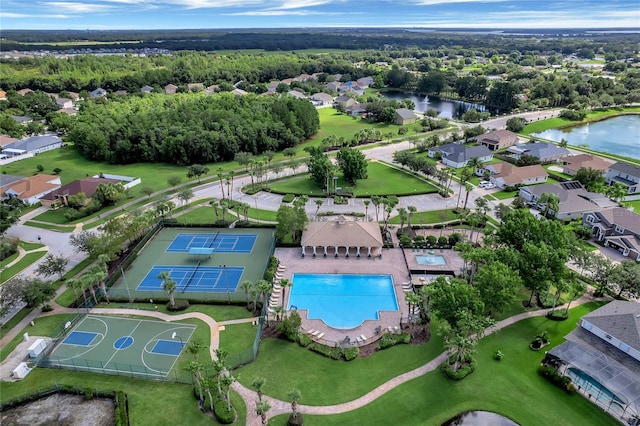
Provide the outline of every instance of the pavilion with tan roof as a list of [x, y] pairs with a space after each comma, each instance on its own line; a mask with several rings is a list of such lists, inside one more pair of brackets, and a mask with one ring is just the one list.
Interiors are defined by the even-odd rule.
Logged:
[[318, 253], [318, 248], [322, 249], [322, 253], [325, 258], [331, 252], [337, 258], [340, 253], [340, 249], [344, 248], [345, 258], [354, 253], [358, 259], [361, 255], [361, 250], [366, 249], [366, 256], [370, 258], [374, 256], [382, 256], [383, 237], [377, 222], [357, 221], [348, 219], [340, 215], [336, 220], [328, 221], [315, 221], [309, 222], [301, 237], [302, 256], [305, 257], [307, 247], [311, 247], [314, 258]]

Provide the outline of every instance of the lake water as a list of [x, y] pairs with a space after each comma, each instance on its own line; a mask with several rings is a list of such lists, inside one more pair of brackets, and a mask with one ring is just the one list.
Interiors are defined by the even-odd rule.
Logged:
[[486, 106], [454, 100], [445, 99], [434, 96], [428, 96], [411, 92], [397, 91], [380, 92], [384, 98], [392, 100], [402, 101], [407, 98], [411, 100], [415, 105], [414, 111], [423, 113], [429, 109], [437, 110], [440, 117], [447, 118], [460, 118], [467, 110], [474, 108], [479, 111], [484, 111]]
[[563, 129], [551, 129], [543, 132], [532, 134], [534, 136], [559, 142], [564, 138], [570, 145], [579, 146], [584, 145], [593, 150], [620, 155], [633, 158], [640, 159], [640, 115], [624, 115], [597, 122], [587, 124]]
[[499, 415], [495, 413], [482, 411], [470, 411], [472, 412], [467, 412], [453, 418], [443, 424], [443, 426], [484, 426], [488, 425], [497, 426], [518, 426], [518, 424], [505, 417]]

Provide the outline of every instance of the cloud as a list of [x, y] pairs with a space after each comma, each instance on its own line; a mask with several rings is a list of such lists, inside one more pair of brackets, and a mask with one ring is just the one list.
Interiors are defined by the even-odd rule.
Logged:
[[53, 2], [41, 2], [42, 5], [53, 8], [62, 10], [69, 13], [92, 13], [108, 11], [113, 9], [113, 6], [88, 3], [64, 2], [59, 2], [55, 1]]
[[465, 3], [497, 3], [506, 2], [510, 0], [410, 0], [408, 3], [421, 6], [426, 6], [442, 4]]
[[[338, 15], [338, 13], [332, 13], [324, 11], [320, 11], [300, 10], [297, 11], [293, 10], [253, 10], [255, 11], [250, 11], [231, 13], [224, 13], [221, 15], [234, 16], [298, 16], [321, 15]], [[342, 12], [340, 15], [344, 15]]]
[[67, 15], [51, 15], [47, 14], [46, 16], [44, 15], [29, 14], [19, 13], [4, 12], [0, 12], [0, 18], [18, 19], [29, 18], [44, 18], [42, 17], [57, 19], [67, 19], [70, 17]]
[[297, 9], [323, 5], [328, 4], [332, 2], [331, 0], [287, 0], [289, 1], [284, 1], [281, 5], [269, 8], [273, 10], [288, 9]]

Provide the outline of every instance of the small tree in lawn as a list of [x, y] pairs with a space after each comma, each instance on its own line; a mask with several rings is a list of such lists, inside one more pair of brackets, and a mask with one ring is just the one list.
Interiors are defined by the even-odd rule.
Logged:
[[319, 212], [319, 210], [323, 203], [323, 200], [321, 199], [317, 199], [315, 200], [316, 210], [315, 214], [316, 220]]
[[[303, 423], [298, 420], [298, 402], [301, 398], [301, 393], [298, 389], [293, 389], [288, 393], [288, 397], [291, 401], [292, 414], [289, 421], [290, 424], [297, 424], [299, 425]], [[296, 419], [293, 421], [292, 423], [292, 419]]]
[[166, 293], [169, 299], [169, 305], [172, 309], [175, 306], [174, 293], [176, 289], [177, 285], [175, 281], [171, 278], [169, 272], [161, 272], [157, 277], [162, 280], [162, 288]]
[[295, 341], [297, 337], [299, 328], [300, 328], [302, 321], [300, 315], [295, 310], [290, 313], [288, 317], [278, 324], [277, 329], [278, 332], [283, 334], [291, 341]]
[[[184, 189], [178, 193], [178, 197], [183, 203], [183, 207], [187, 205], [190, 199], [194, 198], [194, 194], [192, 190], [188, 188]], [[183, 208], [183, 220], [186, 209], [187, 208]], [[185, 222], [186, 224], [186, 219]]]
[[57, 256], [49, 252], [35, 270], [36, 274], [45, 276], [58, 275], [59, 279], [62, 280], [67, 266], [69, 262], [69, 258], [62, 256]]
[[266, 401], [260, 401], [256, 406], [256, 413], [260, 416], [262, 420], [262, 424], [265, 425], [267, 424], [267, 412], [271, 409], [271, 405]]
[[231, 385], [236, 381], [235, 377], [233, 376], [227, 371], [221, 378], [221, 382], [223, 387], [225, 390], [225, 400], [227, 403], [227, 411], [231, 411], [230, 392]]
[[205, 166], [198, 164], [193, 164], [193, 165], [189, 167], [187, 173], [187, 177], [190, 179], [194, 177], [198, 179], [198, 183], [200, 183], [200, 176], [205, 175], [209, 172], [209, 168]]
[[140, 191], [141, 191], [142, 194], [147, 196], [149, 199], [154, 192], [155, 192], [153, 188], [148, 186], [144, 186], [146, 187], [142, 187]]
[[174, 175], [167, 177], [167, 182], [175, 191], [175, 187], [181, 182], [181, 178], [178, 176]]
[[256, 391], [260, 402], [262, 401], [262, 394], [263, 396], [262, 390], [266, 380], [264, 377], [257, 377], [252, 380], [251, 385]]
[[203, 402], [204, 398], [203, 395], [202, 376], [201, 372], [202, 368], [201, 364], [197, 361], [191, 361], [186, 368], [192, 375], [194, 381], [199, 393], [199, 400]]
[[197, 361], [199, 360], [199, 352], [205, 348], [206, 346], [202, 340], [200, 339], [192, 339], [187, 348], [188, 351], [194, 356], [194, 360]]

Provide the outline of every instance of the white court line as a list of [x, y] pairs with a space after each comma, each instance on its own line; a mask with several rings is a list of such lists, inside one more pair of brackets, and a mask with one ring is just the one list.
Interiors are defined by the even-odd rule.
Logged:
[[[143, 321], [139, 320], [135, 327], [127, 334], [127, 336], [131, 336], [133, 339], [133, 336], [132, 336], [136, 329], [140, 326], [142, 322]], [[103, 367], [109, 364], [114, 357], [120, 352], [120, 349], [116, 349], [114, 353], [104, 365], [103, 363]]]

